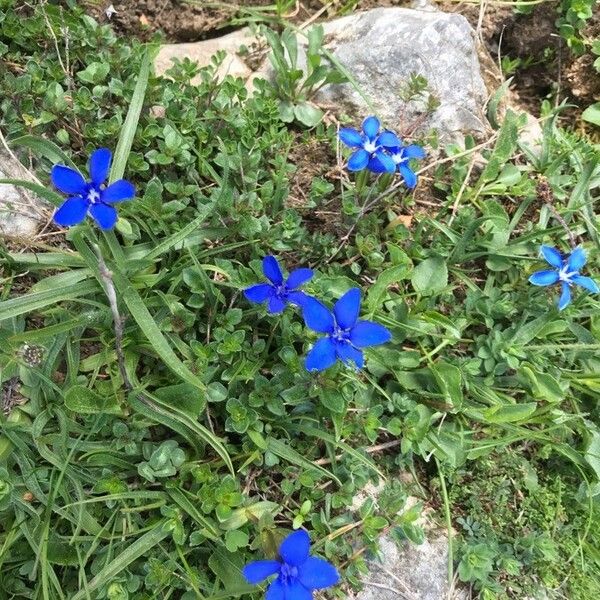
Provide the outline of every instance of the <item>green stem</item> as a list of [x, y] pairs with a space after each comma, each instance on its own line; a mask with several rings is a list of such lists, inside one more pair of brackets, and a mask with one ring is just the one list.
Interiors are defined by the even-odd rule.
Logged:
[[442, 496], [444, 503], [444, 511], [448, 535], [448, 580], [449, 586], [451, 585], [454, 577], [453, 564], [453, 544], [452, 525], [449, 500], [444, 475], [442, 468], [437, 458], [435, 458], [436, 465], [438, 470], [440, 481]]

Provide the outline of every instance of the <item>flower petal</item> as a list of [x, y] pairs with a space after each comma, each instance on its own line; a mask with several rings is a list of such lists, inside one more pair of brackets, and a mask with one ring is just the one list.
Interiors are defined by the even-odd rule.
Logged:
[[311, 269], [305, 268], [300, 268], [295, 270], [290, 273], [286, 282], [286, 286], [288, 290], [292, 290], [297, 288], [302, 285], [308, 281], [313, 277], [314, 273]]
[[308, 295], [303, 305], [303, 316], [306, 326], [315, 331], [323, 333], [332, 333], [335, 324], [333, 315], [329, 309], [318, 300], [311, 296]]
[[298, 581], [294, 580], [287, 586], [285, 586], [285, 600], [312, 600], [312, 592], [305, 587]]
[[286, 306], [286, 302], [280, 298], [275, 294], [270, 296], [268, 303], [268, 312], [272, 314], [279, 314], [284, 310]]
[[133, 199], [136, 193], [135, 186], [129, 182], [123, 179], [116, 181], [103, 190], [101, 198], [103, 202], [112, 203]]
[[298, 566], [305, 562], [309, 556], [310, 544], [310, 538], [308, 533], [304, 529], [300, 529], [289, 534], [282, 542], [279, 548], [279, 554], [282, 560], [289, 565], [294, 566]]
[[558, 302], [558, 308], [561, 312], [571, 301], [571, 293], [569, 285], [565, 281], [562, 284], [562, 292]]
[[366, 167], [369, 162], [370, 155], [367, 151], [363, 149], [359, 149], [350, 156], [347, 165], [348, 171], [358, 171], [362, 170]]
[[362, 127], [363, 131], [368, 138], [372, 141], [376, 138], [380, 128], [380, 123], [376, 116], [368, 116], [363, 122]]
[[329, 337], [325, 337], [318, 340], [313, 347], [308, 353], [305, 360], [305, 368], [309, 371], [322, 371], [332, 366], [336, 362], [337, 357], [335, 345]]
[[383, 146], [387, 148], [392, 148], [400, 146], [402, 144], [400, 140], [394, 132], [390, 131], [383, 131], [377, 139], [377, 145]]
[[414, 189], [417, 184], [417, 176], [411, 168], [405, 163], [400, 163], [398, 166], [398, 170], [403, 178], [405, 186], [409, 189]]
[[81, 174], [67, 166], [61, 165], [55, 165], [51, 171], [51, 180], [54, 186], [63, 193], [72, 194], [81, 194], [85, 193], [87, 184]]
[[568, 259], [567, 264], [569, 272], [576, 272], [580, 271], [582, 267], [586, 264], [586, 258], [585, 251], [579, 247], [574, 249]]
[[112, 156], [112, 154], [110, 150], [106, 148], [101, 148], [96, 150], [91, 154], [89, 164], [90, 180], [97, 186], [98, 186], [105, 182], [108, 177]]
[[362, 147], [363, 143], [363, 139], [361, 134], [353, 128], [343, 128], [339, 130], [339, 138], [343, 143], [349, 147]]
[[377, 150], [371, 158], [368, 164], [368, 168], [373, 172], [378, 173], [394, 173], [396, 169], [396, 165], [391, 157], [385, 153], [381, 150]]
[[315, 557], [309, 557], [298, 569], [298, 579], [306, 588], [313, 589], [321, 589], [335, 585], [340, 582], [340, 577], [335, 567], [325, 560]]
[[357, 321], [360, 310], [361, 296], [359, 288], [350, 288], [334, 305], [333, 310], [338, 326], [342, 329], [346, 330], [351, 328]]
[[106, 230], [112, 229], [116, 223], [118, 218], [116, 209], [106, 204], [101, 203], [97, 203], [90, 206], [89, 212], [101, 229]]
[[421, 146], [417, 145], [410, 145], [403, 148], [403, 157], [410, 159], [423, 159], [426, 155], [426, 151]]
[[281, 582], [279, 578], [277, 578], [270, 584], [266, 592], [265, 596], [265, 600], [286, 600], [285, 587]]
[[576, 284], [593, 293], [600, 293], [600, 289], [594, 280], [589, 277], [578, 275], [572, 277], [572, 281]]
[[391, 340], [392, 335], [390, 331], [382, 325], [377, 323], [364, 320], [366, 321], [359, 321], [352, 329], [350, 333], [350, 342], [358, 348], [368, 347], [385, 343]]
[[79, 197], [72, 197], [74, 198], [69, 198], [61, 205], [53, 216], [53, 220], [60, 226], [71, 226], [82, 222], [86, 216], [88, 208], [88, 202], [86, 199]]
[[555, 283], [559, 280], [559, 275], [557, 271], [551, 270], [546, 270], [533, 273], [529, 278], [529, 282], [534, 285], [541, 286], [546, 286], [551, 285]]
[[250, 302], [259, 303], [265, 302], [269, 297], [273, 291], [273, 287], [269, 284], [258, 284], [242, 290], [244, 295]]
[[271, 256], [267, 256], [262, 260], [263, 273], [273, 284], [277, 285], [281, 285], [283, 282], [283, 275], [278, 263], [275, 257]]
[[348, 365], [351, 361], [355, 363], [356, 367], [360, 369], [364, 367], [364, 356], [361, 350], [355, 348], [348, 342], [339, 342], [335, 345], [338, 358]]
[[563, 259], [561, 254], [557, 249], [545, 245], [541, 245], [540, 252], [546, 261], [552, 266], [558, 269], [562, 268], [563, 264]]
[[251, 584], [255, 584], [259, 583], [268, 577], [278, 572], [282, 564], [273, 560], [261, 560], [259, 561], [255, 561], [250, 563], [244, 567], [242, 572], [246, 580]]
[[288, 301], [292, 304], [296, 305], [303, 308], [309, 300], [309, 296], [305, 293], [300, 291], [292, 291], [288, 293]]

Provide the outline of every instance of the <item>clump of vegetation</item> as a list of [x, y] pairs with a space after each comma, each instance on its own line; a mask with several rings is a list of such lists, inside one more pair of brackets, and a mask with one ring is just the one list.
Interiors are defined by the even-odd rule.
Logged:
[[[339, 77], [332, 65], [322, 70], [319, 31], [312, 40], [309, 81], [294, 72], [284, 86], [263, 82], [251, 96], [239, 78], [215, 78], [220, 56], [205, 70], [185, 60], [173, 66], [166, 78], [154, 76], [150, 66], [156, 47], [118, 38], [77, 9], [44, 4], [6, 9], [0, 15], [0, 128], [10, 147], [42, 183], [21, 182], [58, 208], [66, 201], [49, 182], [84, 204], [101, 228], [83, 213], [54, 220], [72, 228], [37, 237], [23, 249], [12, 242], [1, 246], [0, 375], [3, 415], [0, 419], [0, 591], [8, 597], [144, 599], [153, 596], [211, 600], [263, 593], [243, 565], [280, 556], [268, 573], [307, 591], [333, 585], [332, 570], [293, 571], [310, 562], [305, 535], [290, 535], [291, 528], [309, 530], [314, 552], [334, 565], [348, 584], [357, 583], [382, 532], [419, 544], [418, 507], [406, 511], [407, 489], [394, 478], [400, 468], [420, 473], [432, 495], [422, 500], [443, 508], [461, 535], [454, 566], [461, 580], [475, 584], [484, 597], [518, 597], [542, 588], [567, 589], [571, 597], [593, 597], [599, 482], [598, 297], [585, 285], [558, 311], [554, 295], [527, 283], [543, 267], [539, 246], [555, 246], [565, 257], [580, 245], [588, 259], [584, 276], [597, 274], [600, 245], [592, 199], [598, 180], [597, 145], [556, 125], [560, 110], [543, 104], [544, 134], [540, 149], [529, 148], [518, 139], [523, 119], [509, 110], [488, 145], [447, 146], [444, 160], [425, 158], [420, 146], [367, 127], [341, 136], [360, 156], [361, 173], [353, 177], [334, 169], [304, 190], [306, 202], [290, 202], [290, 176], [302, 166], [297, 150], [316, 140], [334, 149], [338, 129], [324, 124], [309, 102], [310, 89]], [[93, 162], [89, 180], [73, 180], [97, 148], [112, 149], [110, 175]], [[360, 489], [387, 476], [389, 480], [380, 497], [350, 508]], [[111, 195], [109, 185], [124, 178], [135, 186], [135, 200], [129, 194]], [[271, 35], [270, 44], [290, 59], [291, 37]], [[119, 207], [116, 225], [92, 208], [104, 202]], [[321, 211], [335, 220], [334, 227], [314, 227]], [[417, 172], [432, 200], [419, 204]], [[294, 280], [285, 280], [266, 256], [275, 257]], [[425, 83], [412, 77], [406, 89], [422, 95]], [[448, 481], [439, 491], [425, 479]], [[344, 598], [344, 586], [326, 592]], [[574, 274], [563, 273], [558, 279], [569, 284]], [[283, 540], [295, 539], [291, 554]]]

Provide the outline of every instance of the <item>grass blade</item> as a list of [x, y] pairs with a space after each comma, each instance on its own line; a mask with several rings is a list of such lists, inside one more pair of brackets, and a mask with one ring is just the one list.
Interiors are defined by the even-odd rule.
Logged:
[[167, 519], [165, 519], [160, 522], [150, 531], [144, 534], [117, 556], [100, 571], [88, 584], [86, 590], [81, 590], [73, 596], [71, 600], [85, 600], [90, 592], [92, 592], [112, 581], [115, 576], [128, 567], [132, 562], [145, 555], [155, 546], [168, 536], [170, 532], [166, 526]]
[[341, 488], [342, 484], [341, 481], [332, 473], [326, 469], [314, 463], [307, 459], [294, 449], [279, 440], [270, 437], [267, 442], [267, 446], [269, 451], [286, 461], [308, 470], [317, 470], [329, 479], [333, 479]]

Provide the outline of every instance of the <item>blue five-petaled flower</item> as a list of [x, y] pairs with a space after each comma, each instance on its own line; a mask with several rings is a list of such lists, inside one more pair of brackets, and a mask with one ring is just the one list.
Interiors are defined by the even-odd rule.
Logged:
[[250, 584], [256, 584], [273, 575], [278, 575], [267, 588], [265, 600], [311, 600], [313, 590], [326, 588], [337, 584], [340, 579], [338, 572], [331, 564], [322, 559], [310, 556], [310, 539], [308, 533], [302, 529], [290, 534], [284, 539], [279, 548], [279, 560], [261, 560], [250, 563], [243, 568], [243, 575]]
[[559, 251], [554, 248], [543, 245], [540, 250], [543, 257], [554, 269], [535, 272], [530, 276], [529, 281], [533, 284], [539, 286], [549, 286], [560, 282], [562, 287], [562, 292], [558, 302], [558, 309], [563, 310], [571, 301], [571, 292], [570, 288], [573, 284], [578, 285], [593, 293], [600, 293], [600, 289], [594, 280], [589, 277], [583, 276], [578, 273], [586, 263], [585, 251], [581, 248], [577, 248], [567, 257], [563, 257]]
[[382, 344], [391, 340], [391, 333], [382, 325], [369, 321], [358, 319], [360, 310], [360, 290], [356, 288], [351, 288], [334, 304], [333, 313], [319, 301], [311, 297], [307, 298], [303, 307], [303, 313], [306, 324], [309, 328], [327, 335], [317, 341], [307, 355], [305, 363], [306, 369], [310, 371], [322, 371], [333, 365], [338, 359], [347, 364], [354, 362], [357, 368], [362, 368], [364, 364], [364, 356], [361, 348]]
[[244, 290], [245, 297], [252, 302], [257, 303], [267, 302], [268, 313], [276, 314], [282, 312], [289, 303], [302, 306], [307, 298], [305, 293], [297, 289], [312, 278], [313, 270], [306, 268], [300, 268], [291, 272], [285, 281], [280, 267], [274, 256], [266, 256], [262, 262], [264, 276], [271, 282], [254, 285]]
[[62, 165], [56, 165], [52, 168], [51, 175], [52, 182], [57, 189], [69, 196], [54, 214], [54, 221], [60, 226], [71, 226], [81, 223], [89, 213], [101, 229], [106, 230], [112, 229], [118, 220], [117, 210], [111, 204], [133, 199], [135, 195], [135, 187], [129, 182], [123, 179], [118, 180], [106, 187], [105, 182], [108, 177], [112, 156], [112, 152], [104, 147], [96, 150], [90, 155], [89, 166], [90, 181], [86, 182], [80, 173], [69, 167]]
[[348, 170], [353, 171], [359, 171], [366, 168], [376, 172], [395, 172], [396, 166], [391, 157], [385, 153], [385, 148], [401, 145], [396, 135], [389, 131], [380, 132], [380, 121], [374, 116], [369, 116], [362, 123], [362, 133], [353, 128], [342, 128], [339, 132], [339, 139], [349, 147], [355, 149], [348, 161]]
[[391, 157], [403, 179], [407, 188], [412, 189], [416, 187], [417, 183], [417, 175], [411, 168], [409, 162], [412, 159], [423, 159], [426, 155], [425, 150], [420, 146], [414, 144], [405, 146], [400, 143], [399, 145], [387, 148]]

